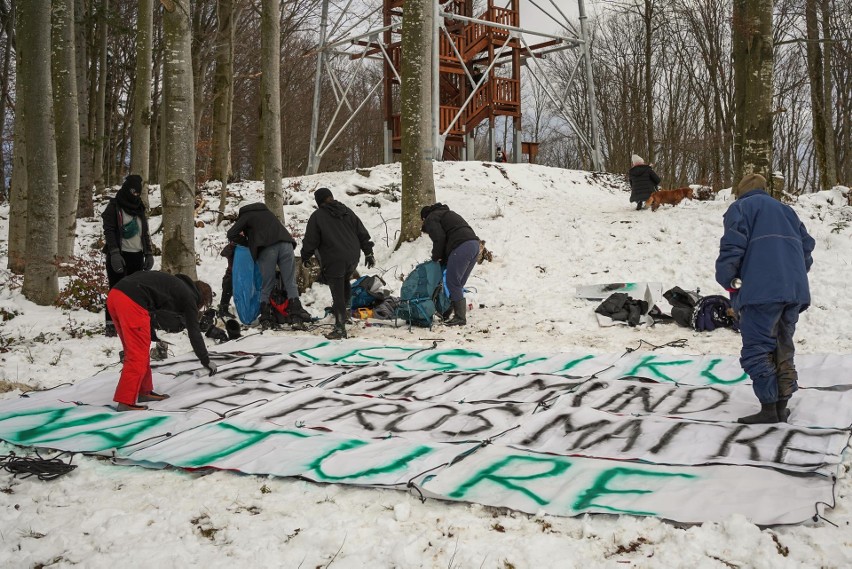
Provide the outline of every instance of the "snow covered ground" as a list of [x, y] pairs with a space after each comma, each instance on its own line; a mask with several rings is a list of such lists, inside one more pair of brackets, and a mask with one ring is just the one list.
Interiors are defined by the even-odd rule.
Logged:
[[[852, 459], [847, 451], [836, 488], [837, 508], [826, 511], [827, 520], [789, 527], [759, 528], [738, 515], [722, 522], [683, 527], [652, 518], [601, 515], [570, 519], [521, 513], [477, 505], [426, 501], [405, 493], [218, 472], [157, 471], [114, 466], [104, 459], [75, 456], [79, 469], [55, 481], [20, 480], [0, 472], [0, 567], [115, 567], [184, 567], [188, 566], [335, 567], [852, 567]], [[573, 297], [577, 284], [652, 280], [708, 294], [722, 293], [712, 277], [727, 192], [708, 202], [687, 202], [655, 212], [634, 210], [620, 178], [520, 164], [467, 163], [436, 163], [436, 198], [465, 216], [495, 258], [477, 267], [468, 285], [476, 290], [466, 328], [396, 329], [386, 327], [352, 328], [352, 337], [388, 344], [421, 344], [442, 339], [444, 347], [459, 346], [504, 353], [579, 351], [617, 353], [686, 338], [685, 348], [663, 347], [662, 353], [737, 355], [741, 338], [728, 330], [700, 334], [670, 323], [651, 328], [599, 327], [592, 310], [598, 303]], [[84, 380], [104, 368], [117, 369], [119, 341], [101, 336], [103, 315], [37, 306], [25, 300], [6, 270], [8, 204], [0, 209], [0, 380], [39, 389]], [[852, 353], [852, 303], [846, 281], [852, 256], [852, 212], [840, 188], [800, 198], [795, 208], [818, 243], [810, 276], [813, 304], [800, 321], [796, 339], [799, 353]], [[400, 205], [388, 191], [401, 182], [398, 164], [373, 168], [368, 178], [350, 171], [285, 180], [288, 227], [300, 234], [314, 206], [312, 191], [324, 185], [361, 216], [376, 242], [377, 266], [397, 293], [404, 273], [429, 256], [430, 242], [426, 236], [393, 252]], [[218, 203], [217, 187], [211, 187], [195, 242], [201, 261], [197, 273], [218, 292], [226, 261], [217, 255], [226, 242], [223, 229], [212, 223]], [[228, 211], [263, 198], [262, 182], [232, 184]], [[318, 317], [331, 300], [326, 287], [317, 284], [301, 298], [309, 311]], [[100, 233], [100, 217], [80, 222], [78, 251], [88, 252]], [[190, 350], [185, 334], [165, 335], [176, 354]], [[0, 454], [25, 451], [0, 442]], [[381, 192], [350, 195], [357, 186]], [[15, 389], [1, 397], [17, 397]]]

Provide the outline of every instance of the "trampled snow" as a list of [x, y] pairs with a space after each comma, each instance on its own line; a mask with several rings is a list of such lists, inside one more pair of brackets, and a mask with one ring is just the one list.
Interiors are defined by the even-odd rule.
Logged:
[[[83, 565], [87, 567], [148, 566], [403, 567], [840, 567], [852, 565], [851, 460], [847, 451], [835, 490], [837, 506], [821, 520], [796, 526], [759, 528], [738, 514], [723, 522], [684, 527], [651, 518], [600, 515], [571, 518], [526, 514], [484, 506], [426, 500], [395, 490], [365, 489], [222, 472], [159, 471], [116, 466], [104, 459], [74, 456], [75, 471], [50, 483], [0, 473], [0, 565], [14, 567]], [[476, 267], [468, 284], [474, 290], [467, 327], [420, 329], [357, 326], [350, 335], [375, 343], [456, 346], [496, 352], [569, 352], [622, 353], [634, 347], [644, 351], [685, 338], [685, 347], [663, 347], [654, 353], [737, 355], [741, 338], [727, 329], [703, 334], [670, 323], [649, 328], [599, 327], [593, 311], [597, 303], [573, 296], [577, 285], [613, 282], [657, 282], [712, 294], [723, 293], [712, 277], [728, 192], [720, 192], [715, 201], [688, 201], [653, 212], [632, 208], [622, 178], [522, 164], [436, 163], [436, 198], [465, 216], [495, 258]], [[103, 315], [37, 306], [25, 300], [4, 268], [0, 282], [0, 379], [40, 389], [83, 380], [104, 369], [118, 370], [119, 340], [102, 337]], [[852, 256], [852, 208], [846, 206], [845, 187], [800, 197], [794, 207], [817, 242], [810, 279], [813, 304], [800, 320], [795, 345], [801, 354], [852, 353], [852, 305], [845, 282]], [[431, 243], [425, 236], [394, 251], [399, 219], [399, 165], [371, 168], [368, 178], [355, 172], [338, 172], [285, 180], [287, 226], [298, 235], [315, 207], [311, 191], [324, 185], [362, 217], [376, 244], [377, 270], [397, 293], [404, 273], [429, 256]], [[225, 227], [215, 228], [218, 188], [213, 184], [205, 190], [204, 228], [197, 229], [198, 274], [218, 292], [226, 261], [218, 255], [225, 242]], [[263, 198], [262, 182], [232, 184], [228, 211]], [[77, 251], [87, 253], [102, 231], [99, 217], [79, 223]], [[326, 287], [317, 284], [301, 298], [311, 313], [320, 317], [331, 299]], [[0, 206], [0, 262], [6, 266], [9, 205]], [[165, 335], [176, 355], [190, 350], [186, 334]], [[29, 451], [2, 443], [0, 453]], [[270, 334], [297, 336], [305, 332], [279, 331]], [[162, 219], [154, 216], [150, 227], [155, 231]]]

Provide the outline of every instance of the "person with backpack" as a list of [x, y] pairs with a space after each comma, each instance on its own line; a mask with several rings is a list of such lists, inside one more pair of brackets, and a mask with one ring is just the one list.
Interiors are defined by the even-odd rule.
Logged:
[[428, 234], [433, 243], [432, 259], [446, 266], [446, 283], [449, 290], [453, 313], [453, 317], [445, 322], [447, 326], [462, 326], [466, 324], [466, 303], [464, 297], [464, 287], [477, 261], [480, 249], [480, 240], [466, 221], [442, 202], [421, 208], [420, 216], [423, 222], [422, 231]]
[[294, 252], [296, 244], [295, 240], [283, 224], [265, 204], [260, 202], [243, 206], [239, 211], [238, 218], [227, 232], [227, 239], [232, 242], [236, 242], [241, 234], [248, 240], [248, 248], [260, 271], [262, 279], [260, 298], [260, 325], [265, 328], [274, 327], [274, 322], [269, 301], [270, 295], [276, 283], [276, 268], [280, 271], [281, 279], [286, 290], [290, 314], [307, 321], [311, 319], [310, 315], [301, 305], [296, 281], [295, 258]]
[[302, 247], [301, 255], [303, 266], [310, 266], [311, 258], [316, 254], [319, 260], [322, 278], [329, 287], [332, 297], [332, 310], [335, 320], [334, 329], [325, 337], [329, 339], [346, 339], [346, 326], [351, 298], [351, 277], [357, 267], [360, 257], [360, 252], [364, 253], [366, 266], [369, 270], [375, 266], [374, 245], [367, 230], [358, 216], [349, 208], [335, 199], [330, 189], [320, 188], [313, 194], [318, 207], [309, 218]]
[[731, 294], [733, 308], [738, 312], [742, 344], [740, 364], [751, 379], [753, 390], [761, 405], [760, 412], [738, 419], [738, 423], [751, 424], [786, 422], [789, 416], [788, 403], [798, 386], [794, 361], [795, 349], [793, 338], [800, 313], [807, 309], [810, 303], [808, 273], [812, 265], [815, 242], [792, 208], [765, 193], [766, 181], [760, 174], [751, 174], [744, 177], [733, 191], [736, 199], [724, 214], [724, 231], [715, 268], [717, 282]]
[[[128, 175], [115, 197], [111, 198], [101, 215], [103, 223], [105, 244], [102, 250], [106, 257], [106, 267], [109, 289], [113, 288], [121, 279], [138, 271], [152, 269], [154, 264], [153, 248], [144, 205], [141, 198], [143, 177], [136, 175]], [[105, 310], [105, 336], [116, 337], [116, 329], [109, 312]]]
[[641, 210], [646, 200], [656, 191], [661, 181], [659, 177], [654, 171], [651, 165], [646, 164], [640, 156], [633, 154], [631, 159], [632, 161], [632, 166], [629, 172], [629, 178], [631, 189], [630, 203], [636, 202], [636, 210]]
[[215, 363], [211, 362], [199, 327], [199, 311], [212, 303], [212, 292], [209, 285], [201, 281], [194, 281], [184, 274], [173, 275], [158, 271], [139, 271], [120, 280], [109, 292], [106, 303], [108, 311], [111, 315], [124, 352], [123, 366], [114, 397], [118, 411], [146, 410], [146, 406], [139, 403], [162, 401], [170, 396], [153, 391], [149, 347], [152, 329], [158, 328], [172, 332], [187, 330], [193, 350], [203, 366], [213, 375], [217, 369]]

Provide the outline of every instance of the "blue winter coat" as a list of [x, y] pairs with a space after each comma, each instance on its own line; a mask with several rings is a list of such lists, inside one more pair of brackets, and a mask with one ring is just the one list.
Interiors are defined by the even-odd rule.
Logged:
[[724, 215], [724, 234], [721, 239], [719, 256], [716, 262], [716, 280], [723, 288], [730, 289], [732, 280], [738, 277], [743, 281], [738, 293], [733, 295], [732, 302], [735, 309], [750, 305], [773, 303], [798, 303], [804, 310], [811, 303], [807, 274], [813, 262], [812, 255], [815, 243], [792, 208], [771, 197], [764, 190], [758, 189], [746, 193], [733, 202]]

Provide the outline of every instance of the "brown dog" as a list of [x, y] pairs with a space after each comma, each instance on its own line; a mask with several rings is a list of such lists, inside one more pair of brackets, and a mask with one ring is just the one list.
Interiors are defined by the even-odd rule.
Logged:
[[650, 207], [652, 211], [656, 211], [663, 204], [677, 205], [684, 199], [693, 199], [693, 188], [684, 187], [670, 190], [660, 190], [651, 194], [645, 204]]

